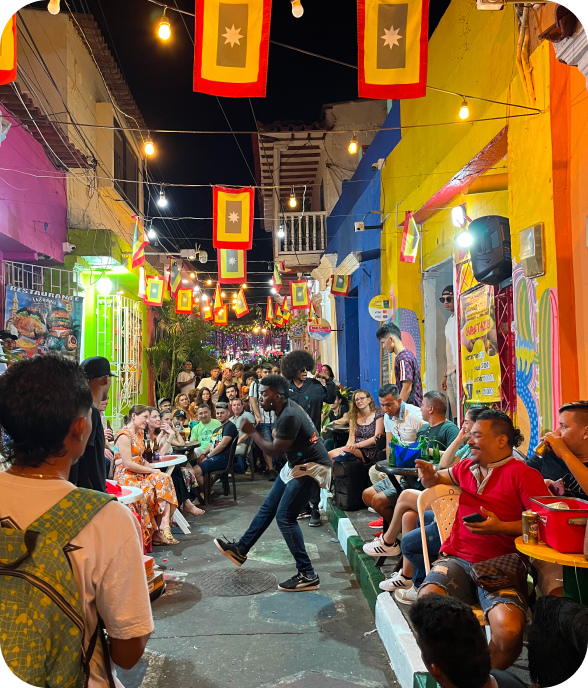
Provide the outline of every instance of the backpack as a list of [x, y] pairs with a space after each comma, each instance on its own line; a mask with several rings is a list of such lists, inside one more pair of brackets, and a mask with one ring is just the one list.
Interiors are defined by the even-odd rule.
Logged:
[[[107, 650], [101, 619], [88, 645], [88, 651], [84, 652], [84, 620], [83, 611], [67, 553], [76, 548], [69, 543], [113, 497], [103, 493], [80, 488], [71, 492], [35, 521], [24, 531], [4, 526], [0, 527], [0, 646], [7, 665], [17, 677], [31, 685], [52, 688], [82, 688], [88, 684], [90, 660], [97, 640], [101, 636], [103, 648]], [[109, 681], [112, 686], [109, 656], [106, 650], [105, 660]]]

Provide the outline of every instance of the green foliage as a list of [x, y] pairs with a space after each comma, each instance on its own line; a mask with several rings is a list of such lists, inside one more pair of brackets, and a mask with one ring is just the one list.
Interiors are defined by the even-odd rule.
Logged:
[[164, 304], [161, 310], [163, 320], [156, 335], [156, 341], [146, 352], [153, 367], [156, 379], [156, 398], [167, 397], [174, 398], [176, 394], [175, 382], [186, 360], [192, 361], [194, 368], [201, 367], [205, 370], [209, 369], [216, 361], [206, 343], [211, 331], [210, 325], [199, 317], [194, 318], [176, 313], [174, 304]]

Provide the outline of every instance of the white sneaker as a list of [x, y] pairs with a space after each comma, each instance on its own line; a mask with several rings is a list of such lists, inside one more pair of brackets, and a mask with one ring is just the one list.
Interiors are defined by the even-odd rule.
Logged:
[[401, 552], [400, 544], [389, 546], [384, 543], [383, 535], [371, 542], [364, 544], [363, 548], [363, 552], [373, 557], [377, 557], [386, 556], [391, 557], [398, 556]]
[[379, 583], [379, 588], [384, 591], [391, 592], [402, 589], [408, 589], [412, 587], [412, 580], [406, 577], [400, 572], [395, 572], [390, 578], [383, 581]]
[[368, 511], [372, 513], [377, 513], [376, 510], [371, 507], [368, 507]]
[[400, 603], [409, 605], [413, 603], [417, 600], [417, 589], [413, 586], [408, 589], [397, 589], [394, 593], [395, 600]]

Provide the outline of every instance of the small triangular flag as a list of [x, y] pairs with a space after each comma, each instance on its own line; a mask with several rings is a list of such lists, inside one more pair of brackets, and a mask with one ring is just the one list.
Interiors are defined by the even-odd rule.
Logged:
[[271, 296], [268, 296], [267, 299], [266, 320], [266, 321], [271, 322], [275, 321], [274, 320], [274, 311], [273, 302]]
[[237, 318], [240, 318], [250, 312], [249, 311], [243, 288], [241, 288], [239, 292], [235, 303], [234, 310]]
[[213, 310], [215, 315], [224, 308], [224, 303], [222, 297], [221, 288], [219, 283], [217, 283], [214, 300], [214, 306]]

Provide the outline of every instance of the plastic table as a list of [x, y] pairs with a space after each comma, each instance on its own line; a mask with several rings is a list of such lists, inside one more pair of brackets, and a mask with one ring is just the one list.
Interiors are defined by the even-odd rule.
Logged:
[[588, 562], [582, 553], [561, 553], [542, 542], [536, 545], [524, 543], [521, 535], [515, 541], [515, 546], [520, 552], [528, 556], [539, 560], [563, 565], [563, 580], [564, 596], [572, 599], [581, 604], [588, 605]]
[[[121, 489], [121, 495], [111, 495], [116, 497], [119, 502], [127, 505], [139, 501], [143, 498], [144, 494], [142, 489], [137, 487], [129, 486], [119, 486]], [[108, 480], [106, 482], [114, 486], [117, 485], [116, 481]]]
[[158, 469], [167, 468], [166, 472], [169, 476], [173, 471], [174, 467], [177, 465], [183, 464], [187, 462], [187, 457], [184, 455], [169, 455], [166, 459], [155, 462], [152, 463], [152, 466]]

